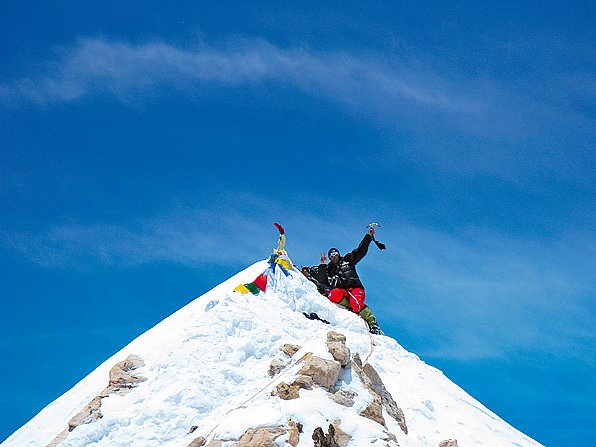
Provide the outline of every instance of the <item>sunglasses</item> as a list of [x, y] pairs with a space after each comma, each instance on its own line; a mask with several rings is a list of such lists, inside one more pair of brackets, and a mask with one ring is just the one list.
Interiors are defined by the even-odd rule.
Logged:
[[335, 251], [329, 253], [329, 257], [334, 257], [339, 256], [339, 252]]

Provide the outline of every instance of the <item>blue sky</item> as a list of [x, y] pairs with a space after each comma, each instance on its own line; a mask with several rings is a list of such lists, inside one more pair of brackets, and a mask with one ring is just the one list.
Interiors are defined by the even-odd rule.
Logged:
[[589, 2], [395, 2], [376, 5], [351, 2], [196, 2], [106, 1], [96, 5], [68, 2], [5, 2], [0, 7], [0, 354], [6, 363], [0, 374], [5, 391], [0, 406], [0, 440], [9, 435], [120, 348], [177, 309], [246, 266], [267, 256], [277, 240], [273, 220], [287, 227], [289, 255], [300, 265], [318, 263], [318, 253], [335, 245], [345, 252], [355, 247], [371, 220], [383, 223], [378, 238], [389, 246], [385, 253], [372, 249], [359, 268], [370, 304], [385, 332], [445, 374], [514, 426], [548, 446], [594, 445], [595, 388], [594, 97], [594, 4]]

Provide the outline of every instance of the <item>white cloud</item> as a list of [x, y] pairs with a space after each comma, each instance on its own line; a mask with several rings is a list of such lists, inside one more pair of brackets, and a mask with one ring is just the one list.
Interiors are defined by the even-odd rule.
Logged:
[[[547, 349], [555, 355], [570, 355], [568, 347], [594, 342], [589, 328], [593, 326], [593, 315], [589, 309], [595, 279], [591, 268], [594, 258], [593, 241], [587, 237], [552, 242], [510, 239], [487, 230], [466, 231], [455, 235], [394, 221], [380, 231], [379, 237], [389, 248], [381, 253], [373, 245], [366, 260], [358, 268], [366, 287], [370, 306], [385, 324], [391, 324], [395, 333], [408, 333], [419, 341], [416, 349], [422, 356], [457, 358], [463, 360], [506, 356], [518, 352]], [[239, 194], [224, 205], [214, 196], [210, 205], [197, 208], [176, 208], [155, 218], [145, 218], [133, 223], [56, 226], [38, 235], [16, 234], [5, 235], [4, 239], [15, 250], [32, 261], [48, 267], [92, 269], [97, 263], [120, 266], [130, 266], [158, 262], [166, 262], [199, 267], [216, 264], [239, 268], [267, 257], [278, 239], [272, 220], [279, 218], [288, 231], [288, 249], [294, 261], [301, 265], [318, 263], [318, 253], [334, 245], [344, 252], [355, 248], [365, 231], [359, 220], [364, 219], [361, 210], [345, 220], [327, 219], [262, 197]], [[328, 209], [329, 216], [342, 214]], [[580, 359], [586, 352], [573, 353]]]
[[302, 48], [281, 48], [259, 39], [231, 43], [225, 48], [217, 48], [204, 45], [191, 49], [180, 48], [161, 42], [154, 42], [137, 45], [128, 43], [98, 39], [82, 39], [72, 48], [59, 48], [55, 61], [31, 76], [0, 86], [0, 97], [6, 101], [28, 99], [41, 103], [57, 101], [72, 101], [93, 93], [108, 92], [124, 97], [136, 92], [143, 92], [153, 86], [168, 86], [182, 91], [195, 92], [211, 84], [235, 85], [268, 82], [284, 82], [309, 92], [325, 95], [335, 100], [360, 106], [393, 108], [412, 103], [444, 111], [466, 113], [478, 112], [481, 105], [470, 93], [461, 93], [461, 86], [456, 86], [432, 72], [413, 72], [405, 64], [395, 69], [376, 60], [359, 58], [345, 53], [325, 54]]
[[[488, 231], [469, 231], [454, 235], [404, 225], [386, 232], [387, 243], [396, 249], [384, 254], [385, 262], [374, 265], [379, 280], [374, 292], [391, 298], [381, 304], [382, 312], [397, 317], [397, 324], [415, 336], [424, 348], [417, 351], [426, 356], [466, 359], [494, 357], [549, 347], [554, 355], [570, 355], [568, 348], [581, 338], [585, 342], [586, 329], [593, 324], [593, 314], [589, 309], [589, 303], [594, 292], [594, 276], [591, 266], [595, 258], [593, 239], [588, 235], [557, 241], [516, 240]], [[444, 339], [437, 345], [437, 335]], [[573, 354], [582, 357], [586, 353], [578, 352]]]

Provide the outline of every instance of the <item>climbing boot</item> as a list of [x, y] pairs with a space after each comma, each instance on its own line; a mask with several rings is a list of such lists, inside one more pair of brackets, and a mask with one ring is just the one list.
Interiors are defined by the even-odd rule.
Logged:
[[381, 329], [378, 324], [374, 315], [370, 310], [369, 306], [365, 306], [358, 314], [364, 319], [368, 326], [370, 333], [378, 335], [385, 335]]

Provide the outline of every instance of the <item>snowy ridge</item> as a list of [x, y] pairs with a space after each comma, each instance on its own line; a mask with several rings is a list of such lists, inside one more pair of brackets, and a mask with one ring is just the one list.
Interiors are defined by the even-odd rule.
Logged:
[[[101, 365], [69, 391], [48, 406], [3, 443], [1, 447], [44, 447], [68, 426], [68, 421], [107, 386], [109, 370], [133, 353], [142, 358], [145, 365], [133, 372], [148, 379], [125, 395], [111, 395], [101, 401], [102, 419], [78, 426], [60, 443], [61, 447], [99, 446], [136, 447], [186, 447], [199, 436], [220, 439], [238, 439], [248, 429], [286, 424], [289, 418], [303, 425], [298, 447], [313, 446], [312, 432], [321, 426], [326, 431], [331, 420], [340, 419], [342, 430], [352, 436], [349, 446], [386, 445], [376, 441], [385, 437], [387, 432], [395, 434], [399, 446], [437, 446], [445, 439], [457, 439], [459, 446], [541, 446], [509, 425], [444, 376], [439, 370], [427, 365], [387, 336], [374, 336], [374, 348], [363, 321], [356, 315], [338, 307], [319, 295], [315, 287], [298, 272], [277, 279], [274, 286], [258, 296], [240, 294], [231, 290], [239, 284], [250, 282], [267, 267], [266, 261], [260, 261], [196, 299], [136, 339]], [[352, 354], [358, 353], [363, 360], [370, 354], [369, 362], [379, 373], [387, 389], [404, 412], [409, 431], [406, 436], [394, 419], [386, 415], [387, 428], [357, 413], [371, 398], [351, 369], [342, 370], [338, 385], [355, 393], [354, 406], [346, 407], [332, 401], [324, 388], [302, 389], [298, 399], [284, 400], [270, 394], [278, 382], [290, 380], [297, 370], [293, 363], [273, 379], [268, 373], [271, 360], [285, 356], [279, 349], [283, 343], [292, 343], [302, 347], [293, 357], [293, 362], [308, 352], [325, 359], [333, 359], [326, 346], [327, 334], [331, 330], [342, 333]], [[303, 318], [303, 311], [316, 313], [331, 325]], [[280, 437], [277, 446], [291, 446]]]

